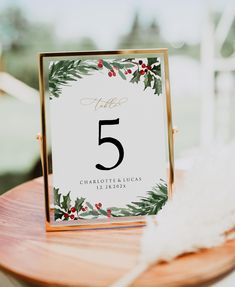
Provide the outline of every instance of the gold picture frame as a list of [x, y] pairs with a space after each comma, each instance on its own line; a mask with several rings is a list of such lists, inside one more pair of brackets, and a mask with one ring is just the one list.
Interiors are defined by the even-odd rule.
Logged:
[[140, 55], [154, 55], [161, 56], [165, 62], [163, 66], [165, 85], [165, 100], [166, 110], [167, 132], [168, 154], [168, 176], [167, 180], [168, 188], [168, 198], [172, 197], [172, 191], [174, 180], [174, 156], [173, 137], [172, 118], [169, 75], [168, 58], [168, 50], [164, 48], [160, 49], [149, 49], [127, 50], [105, 51], [94, 51], [72, 52], [50, 52], [40, 53], [38, 57], [39, 82], [41, 115], [41, 132], [38, 137], [41, 147], [41, 157], [44, 182], [45, 210], [45, 217], [46, 231], [57, 231], [79, 229], [89, 229], [106, 228], [136, 226], [140, 226], [145, 224], [145, 217], [138, 216], [138, 219], [133, 220], [128, 220], [127, 218], [121, 219], [117, 222], [93, 223], [88, 222], [87, 224], [79, 225], [75, 224], [71, 225], [67, 225], [63, 223], [59, 224], [52, 220], [53, 210], [51, 207], [51, 201], [49, 181], [48, 155], [47, 136], [46, 101], [46, 90], [45, 67], [45, 61], [49, 59], [58, 60], [58, 59], [78, 57], [93, 56], [99, 57], [106, 56], [113, 56], [122, 55], [124, 58], [133, 55], [137, 56]]

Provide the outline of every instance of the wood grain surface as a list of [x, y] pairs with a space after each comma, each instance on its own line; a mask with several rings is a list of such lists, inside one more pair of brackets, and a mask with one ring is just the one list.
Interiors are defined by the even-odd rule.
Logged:
[[[139, 249], [139, 241], [143, 228], [136, 228], [88, 231], [70, 231], [46, 233], [44, 224], [43, 179], [36, 179], [13, 189], [0, 197], [0, 265], [1, 269], [29, 282], [35, 283], [45, 286], [109, 286], [135, 266], [138, 259]], [[204, 251], [197, 254], [187, 255], [178, 258], [169, 264], [159, 264], [150, 268], [132, 285], [136, 287], [153, 286], [169, 287], [196, 286], [203, 286], [218, 279], [230, 271], [235, 267], [235, 239], [220, 247]]]

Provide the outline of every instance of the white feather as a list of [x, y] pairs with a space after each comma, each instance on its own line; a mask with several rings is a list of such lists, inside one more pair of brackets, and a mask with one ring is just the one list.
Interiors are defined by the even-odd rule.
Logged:
[[199, 160], [185, 178], [184, 184], [176, 189], [172, 201], [168, 201], [167, 205], [163, 208], [162, 212], [157, 215], [157, 225], [148, 225], [142, 239], [142, 260], [149, 262], [147, 263], [157, 262], [163, 260], [168, 261], [183, 253], [190, 252], [195, 252], [199, 249], [213, 247], [223, 243], [225, 240], [225, 232], [235, 227], [235, 184], [233, 180], [235, 173], [235, 143], [223, 150], [218, 149], [209, 155]]
[[168, 201], [166, 205], [156, 217], [157, 225], [153, 220], [149, 219], [141, 240], [141, 253], [139, 265], [120, 281], [121, 284], [112, 285], [122, 287], [129, 285], [128, 278], [132, 277], [133, 281], [141, 272], [137, 275], [138, 266], [147, 266], [162, 261], [169, 261], [182, 254], [190, 252], [196, 252], [201, 249], [214, 247], [224, 243], [227, 238], [225, 233], [235, 227], [235, 143], [223, 149], [218, 148], [209, 154], [202, 156], [188, 173], [185, 177], [184, 183], [178, 187], [174, 192], [173, 199]]

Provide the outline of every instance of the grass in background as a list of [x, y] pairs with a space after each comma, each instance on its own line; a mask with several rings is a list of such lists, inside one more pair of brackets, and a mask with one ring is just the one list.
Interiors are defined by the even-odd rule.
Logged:
[[10, 96], [0, 96], [0, 114], [1, 118], [0, 125], [0, 193], [28, 179], [28, 176], [40, 155], [38, 143], [36, 140], [36, 135], [40, 129], [40, 122], [39, 105], [26, 104]]
[[0, 113], [1, 117], [0, 128], [0, 174], [7, 171], [20, 171], [20, 172], [28, 170], [39, 155], [39, 148], [38, 143], [36, 140], [36, 135], [40, 130], [40, 120], [39, 105], [27, 104], [20, 101], [12, 97], [6, 96], [0, 96]]

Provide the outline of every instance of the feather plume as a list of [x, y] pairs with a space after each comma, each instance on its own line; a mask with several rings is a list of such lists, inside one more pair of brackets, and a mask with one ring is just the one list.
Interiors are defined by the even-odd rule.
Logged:
[[169, 200], [164, 208], [156, 217], [156, 225], [152, 218], [149, 219], [141, 240], [141, 251], [139, 263], [133, 270], [112, 287], [121, 287], [128, 286], [143, 272], [151, 265], [163, 261], [170, 261], [182, 254], [192, 252], [196, 252], [201, 249], [210, 248], [223, 244], [227, 240], [232, 238], [227, 236], [227, 232], [231, 230], [235, 227], [235, 183], [234, 179], [235, 173], [235, 142], [225, 148], [218, 148], [209, 154], [203, 155], [197, 161], [194, 166], [185, 176], [183, 184], [177, 187], [174, 193], [172, 200]]

